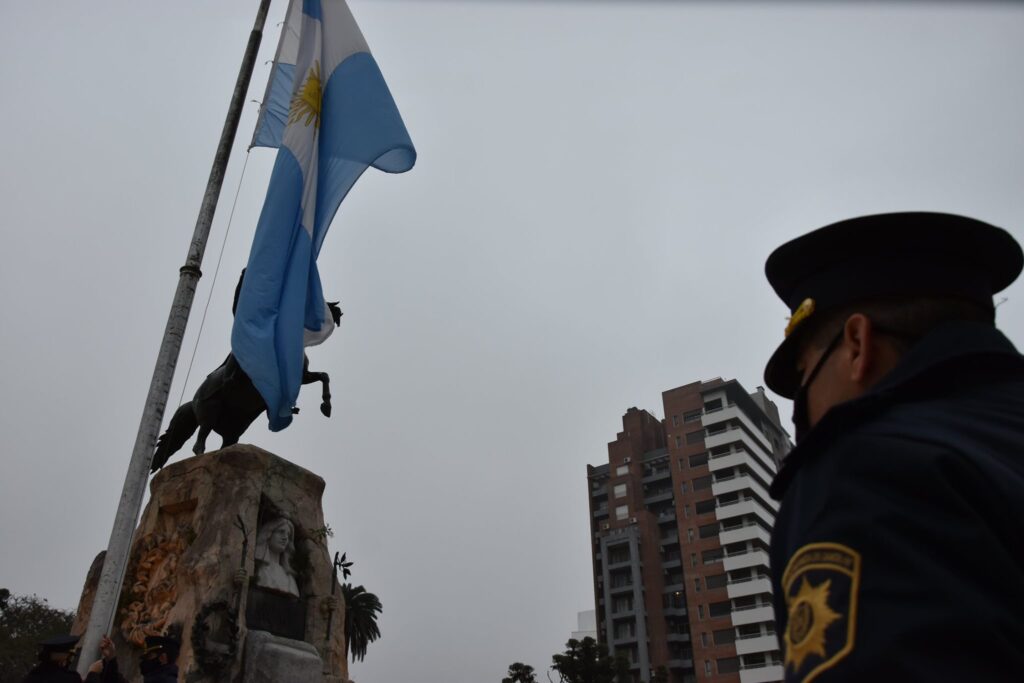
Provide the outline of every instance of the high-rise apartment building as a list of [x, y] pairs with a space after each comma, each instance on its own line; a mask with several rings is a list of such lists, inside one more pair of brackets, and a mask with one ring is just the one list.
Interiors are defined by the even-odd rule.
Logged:
[[734, 380], [719, 379], [682, 386], [662, 393], [665, 420], [633, 407], [623, 416], [623, 430], [608, 446], [608, 465], [588, 466], [596, 611], [599, 640], [630, 660], [636, 681], [649, 681], [662, 666], [671, 682], [760, 683], [783, 679], [782, 663], [773, 618], [768, 546], [778, 504], [768, 496], [768, 487], [791, 443], [779, 422], [778, 410], [761, 388], [750, 394]]

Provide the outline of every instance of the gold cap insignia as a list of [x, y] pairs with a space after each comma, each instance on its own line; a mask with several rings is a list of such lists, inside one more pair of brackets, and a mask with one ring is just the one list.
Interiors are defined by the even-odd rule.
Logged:
[[806, 298], [792, 314], [785, 330], [784, 336], [787, 337], [792, 333], [797, 326], [815, 312], [815, 301], [811, 298]]

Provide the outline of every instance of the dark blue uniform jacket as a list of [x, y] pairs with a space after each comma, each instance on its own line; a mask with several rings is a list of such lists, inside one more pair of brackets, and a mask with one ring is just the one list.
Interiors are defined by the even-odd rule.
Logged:
[[940, 327], [915, 345], [888, 376], [866, 395], [833, 408], [789, 454], [773, 484], [772, 495], [782, 500], [772, 539], [771, 558], [777, 627], [783, 651], [786, 681], [1024, 681], [1024, 359], [998, 330], [977, 323], [954, 323]]

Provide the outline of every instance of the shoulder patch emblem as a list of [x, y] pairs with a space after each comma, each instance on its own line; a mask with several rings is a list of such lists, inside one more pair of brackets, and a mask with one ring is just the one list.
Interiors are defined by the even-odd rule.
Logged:
[[832, 667], [854, 649], [857, 597], [860, 579], [861, 561], [859, 553], [844, 545], [833, 543], [814, 543], [803, 546], [791, 557], [783, 575], [781, 585], [784, 592], [788, 618], [783, 644], [785, 651], [784, 664], [786, 671], [805, 683], [812, 681], [822, 672]]

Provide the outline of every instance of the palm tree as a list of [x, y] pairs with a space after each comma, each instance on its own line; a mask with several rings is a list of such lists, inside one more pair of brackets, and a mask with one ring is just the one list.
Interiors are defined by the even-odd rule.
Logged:
[[346, 657], [351, 653], [352, 661], [363, 660], [365, 656], [368, 644], [380, 638], [380, 632], [377, 622], [377, 616], [382, 610], [382, 604], [377, 596], [366, 591], [363, 586], [353, 587], [347, 583], [342, 585], [342, 593], [345, 603], [345, 618], [344, 623], [345, 653]]
[[502, 683], [537, 683], [533, 667], [520, 662], [516, 662], [509, 666], [507, 677], [502, 679]]

